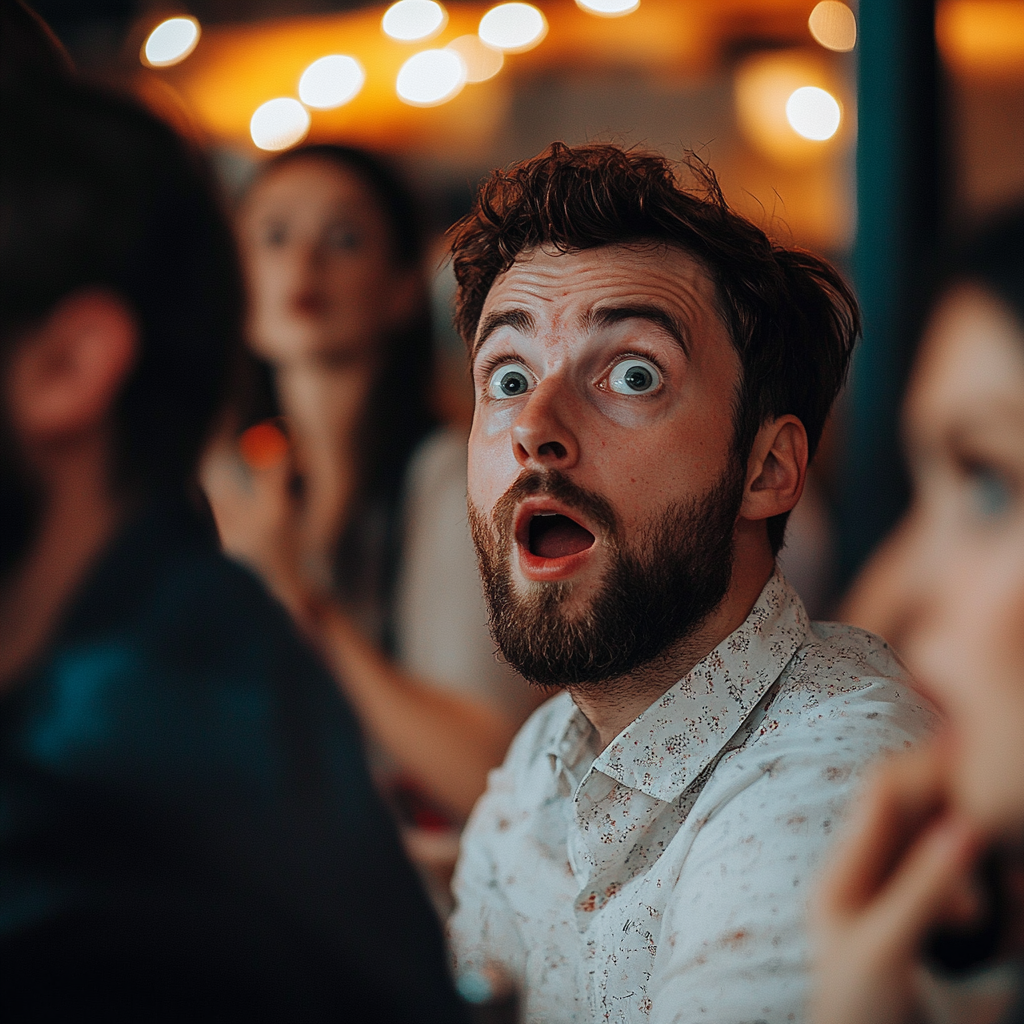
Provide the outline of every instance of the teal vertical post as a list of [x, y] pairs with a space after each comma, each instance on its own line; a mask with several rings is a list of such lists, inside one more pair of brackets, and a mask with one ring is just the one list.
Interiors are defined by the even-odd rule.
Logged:
[[899, 403], [918, 328], [916, 313], [921, 271], [934, 251], [943, 218], [944, 148], [941, 143], [939, 70], [934, 34], [934, 0], [860, 0], [858, 51], [857, 232], [853, 264], [855, 284], [864, 314], [864, 336], [853, 361], [839, 507], [841, 575], [848, 580], [901, 514], [907, 501], [907, 486], [899, 450]]

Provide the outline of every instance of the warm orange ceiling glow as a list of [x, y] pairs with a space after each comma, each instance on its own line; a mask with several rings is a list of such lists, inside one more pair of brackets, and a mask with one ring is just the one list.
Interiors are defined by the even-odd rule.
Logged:
[[[491, 3], [452, 3], [444, 29], [427, 43], [399, 42], [384, 34], [380, 24], [387, 4], [343, 14], [213, 26], [204, 31], [202, 45], [184, 62], [172, 68], [139, 73], [175, 91], [196, 125], [212, 139], [257, 153], [250, 138], [250, 121], [255, 110], [272, 98], [297, 97], [300, 77], [314, 61], [331, 54], [350, 54], [365, 71], [366, 79], [357, 96], [334, 110], [311, 110], [310, 140], [338, 139], [379, 148], [407, 148], [444, 138], [449, 146], [468, 148], [501, 123], [511, 80], [520, 75], [578, 70], [590, 74], [610, 71], [695, 78], [716, 68], [722, 46], [733, 36], [748, 38], [767, 32], [772, 38], [809, 39], [806, 0], [716, 0], [715, 4], [682, 3], [677, 0], [645, 0], [628, 18], [595, 18], [573, 4], [536, 1], [548, 22], [548, 35], [528, 53], [509, 55], [502, 70], [484, 84], [469, 84], [451, 101], [433, 108], [416, 108], [402, 102], [396, 93], [396, 79], [403, 64], [422, 48], [442, 49], [461, 36], [476, 35], [482, 16], [495, 5]], [[141, 92], [153, 94], [153, 87], [140, 84]]]
[[955, 70], [969, 75], [1024, 80], [1024, 0], [943, 0], [936, 10], [936, 38], [942, 57]]

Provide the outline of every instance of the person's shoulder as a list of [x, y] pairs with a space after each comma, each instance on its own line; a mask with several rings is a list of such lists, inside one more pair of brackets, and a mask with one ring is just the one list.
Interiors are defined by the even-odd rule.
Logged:
[[464, 863], [473, 858], [479, 850], [490, 850], [486, 857], [492, 856], [492, 839], [508, 851], [511, 832], [524, 827], [528, 832], [538, 806], [547, 802], [552, 795], [552, 776], [548, 756], [566, 736], [569, 727], [577, 712], [569, 694], [563, 691], [552, 697], [537, 709], [520, 729], [509, 748], [504, 762], [489, 773], [486, 792], [476, 804], [463, 835], [460, 857]]
[[151, 630], [151, 639], [163, 648], [177, 633], [184, 632], [207, 642], [187, 646], [189, 661], [199, 669], [209, 660], [220, 663], [286, 648], [290, 656], [306, 661], [308, 654], [287, 612], [254, 573], [213, 546], [197, 545], [181, 551], [177, 557], [168, 561], [155, 581], [147, 609]]
[[881, 638], [861, 629], [843, 623], [812, 623], [807, 641], [797, 653], [780, 680], [779, 691], [769, 710], [774, 719], [798, 720], [806, 725], [828, 725], [834, 740], [847, 733], [877, 733], [884, 746], [899, 746], [927, 735], [936, 727], [937, 715], [931, 704], [915, 690], [907, 670], [890, 646]]
[[519, 730], [510, 745], [503, 763], [489, 774], [487, 797], [493, 799], [503, 794], [518, 802], [524, 800], [529, 801], [535, 788], [530, 782], [547, 776], [548, 755], [565, 735], [572, 719], [579, 714], [568, 692], [562, 690], [536, 709]]
[[912, 689], [908, 671], [890, 645], [880, 637], [854, 626], [833, 622], [812, 622], [805, 642], [801, 646], [787, 670], [789, 688], [802, 687], [809, 691], [817, 691], [821, 698], [854, 694], [873, 688], [894, 689], [901, 691]]
[[270, 717], [284, 701], [293, 706], [341, 703], [325, 669], [299, 635], [287, 612], [251, 571], [224, 555], [213, 536], [190, 533], [169, 539], [166, 550], [140, 558], [136, 566], [120, 559], [116, 578], [106, 578], [103, 593], [120, 588], [125, 598], [116, 602], [117, 610], [73, 635], [52, 661], [52, 672], [66, 679], [74, 677], [77, 687], [101, 691], [138, 719], [139, 729], [150, 717], [147, 706], [179, 719], [181, 728], [188, 731], [226, 727], [232, 718]]

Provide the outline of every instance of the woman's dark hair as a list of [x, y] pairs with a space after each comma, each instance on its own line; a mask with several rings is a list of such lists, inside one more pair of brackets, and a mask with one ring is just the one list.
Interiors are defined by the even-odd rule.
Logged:
[[[406, 469], [415, 448], [436, 422], [430, 404], [433, 363], [433, 340], [427, 282], [423, 282], [421, 306], [410, 320], [383, 340], [386, 348], [356, 436], [360, 484], [355, 511], [338, 546], [334, 580], [341, 596], [356, 600], [366, 597], [367, 587], [387, 604], [397, 562], [400, 528], [399, 515]], [[414, 196], [397, 171], [383, 158], [351, 146], [320, 144], [290, 150], [262, 165], [257, 181], [295, 162], [319, 160], [356, 175], [374, 198], [389, 228], [391, 256], [396, 266], [404, 269], [422, 267], [426, 248], [422, 216]]]
[[[762, 230], [730, 208], [711, 169], [694, 156], [687, 163], [699, 186], [695, 191], [681, 186], [669, 161], [659, 154], [599, 144], [572, 147], [556, 142], [537, 157], [495, 172], [480, 187], [473, 210], [456, 226], [452, 250], [457, 281], [456, 326], [471, 347], [485, 300], [494, 280], [524, 252], [545, 245], [566, 253], [617, 244], [666, 244], [679, 247], [702, 265], [715, 284], [719, 310], [743, 366], [735, 418], [735, 452], [745, 464], [758, 429], [771, 418], [793, 413], [804, 425], [813, 457], [831, 407], [845, 379], [860, 324], [859, 307], [849, 287], [832, 265], [810, 253], [776, 245]], [[783, 543], [787, 514], [768, 519], [768, 538], [776, 554]]]
[[975, 283], [993, 294], [1008, 306], [1020, 324], [1024, 326], [1024, 203], [1010, 208], [992, 217], [964, 244], [949, 262], [947, 273], [943, 277], [940, 292], [959, 282]]
[[178, 484], [193, 475], [200, 449], [227, 394], [229, 377], [241, 346], [243, 289], [232, 231], [205, 160], [165, 124], [130, 100], [55, 75], [4, 82], [0, 128], [4, 142], [0, 164], [0, 278], [3, 290], [0, 317], [0, 355], [67, 296], [82, 289], [99, 288], [112, 292], [132, 311], [139, 333], [139, 355], [115, 405], [116, 467], [122, 482], [142, 490], [160, 483]]

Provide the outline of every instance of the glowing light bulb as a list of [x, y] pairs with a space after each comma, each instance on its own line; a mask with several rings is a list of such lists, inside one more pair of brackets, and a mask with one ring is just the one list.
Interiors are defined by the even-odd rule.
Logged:
[[310, 117], [308, 112], [298, 100], [283, 97], [269, 100], [256, 109], [250, 121], [250, 133], [255, 145], [263, 150], [276, 151], [287, 149], [302, 141], [308, 132], [310, 125]]
[[427, 39], [439, 33], [447, 23], [448, 17], [446, 10], [434, 0], [397, 0], [385, 13], [382, 19], [382, 30], [389, 36], [400, 41], [414, 41]]
[[786, 104], [786, 114], [788, 122], [795, 131], [805, 138], [816, 141], [824, 141], [832, 137], [838, 129], [841, 121], [841, 111], [838, 101], [829, 93], [823, 89], [812, 86], [805, 86], [797, 89], [791, 94]]
[[534, 47], [543, 39], [547, 32], [547, 22], [540, 10], [528, 3], [512, 2], [500, 4], [490, 10], [482, 17], [479, 27], [479, 38], [487, 45], [506, 52], [523, 52]]
[[577, 6], [589, 13], [605, 17], [618, 17], [634, 12], [640, 6], [640, 0], [576, 0]]
[[415, 54], [406, 61], [399, 71], [396, 82], [396, 91], [402, 101], [415, 106], [435, 106], [454, 98], [461, 90], [466, 81], [466, 67], [459, 53], [449, 49], [429, 49]]
[[144, 43], [142, 55], [143, 63], [153, 67], [168, 67], [183, 61], [196, 47], [200, 34], [200, 24], [192, 17], [174, 17], [166, 20], [153, 29]]
[[329, 55], [314, 61], [301, 76], [298, 89], [300, 99], [307, 106], [318, 109], [334, 109], [350, 101], [361, 91], [365, 80], [365, 73], [360, 63], [351, 56], [341, 55]]
[[828, 49], [839, 52], [850, 52], [855, 46], [857, 34], [856, 18], [852, 10], [844, 3], [833, 0], [823, 0], [815, 6], [810, 15], [808, 23], [811, 34], [818, 43]]
[[466, 83], [479, 83], [494, 77], [501, 69], [504, 63], [504, 58], [502, 52], [485, 45], [476, 34], [459, 36], [446, 47], [460, 55], [466, 67]]

